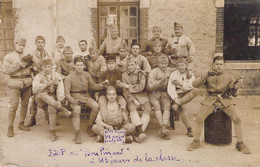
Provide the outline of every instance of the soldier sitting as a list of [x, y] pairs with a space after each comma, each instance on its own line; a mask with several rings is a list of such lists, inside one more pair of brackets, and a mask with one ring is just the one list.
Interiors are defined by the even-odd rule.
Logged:
[[236, 149], [241, 152], [245, 154], [250, 154], [251, 152], [249, 148], [243, 143], [242, 129], [241, 124], [241, 120], [238, 114], [235, 110], [235, 105], [232, 98], [228, 97], [221, 97], [222, 93], [223, 93], [229, 88], [237, 90], [235, 83], [234, 85], [235, 80], [233, 76], [225, 72], [224, 71], [224, 58], [220, 56], [216, 56], [213, 61], [213, 71], [209, 72], [207, 77], [200, 77], [196, 79], [193, 83], [193, 87], [199, 87], [206, 84], [206, 89], [209, 95], [202, 101], [201, 105], [200, 110], [197, 115], [196, 123], [194, 127], [194, 138], [193, 142], [189, 146], [187, 150], [192, 151], [200, 146], [200, 137], [203, 126], [203, 123], [205, 120], [217, 107], [227, 114], [232, 120], [234, 124], [234, 128], [237, 138]]
[[186, 104], [196, 97], [198, 94], [198, 89], [192, 87], [192, 83], [195, 79], [194, 75], [192, 73], [188, 68], [188, 65], [184, 58], [179, 58], [176, 63], [177, 65], [177, 70], [173, 72], [170, 76], [168, 86], [168, 90], [167, 90], [174, 103], [172, 107], [175, 112], [176, 112], [180, 111], [180, 115], [184, 124], [185, 125], [187, 129], [187, 134], [185, 134], [189, 137], [193, 137], [192, 132], [190, 121], [186, 113], [187, 113]]
[[133, 139], [133, 137], [131, 136], [135, 129], [134, 125], [129, 123], [128, 114], [127, 116], [126, 110], [121, 108], [121, 106], [116, 99], [117, 99], [116, 89], [112, 86], [109, 86], [106, 91], [106, 104], [101, 104], [105, 106], [102, 110], [100, 109], [96, 120], [96, 124], [92, 126], [92, 131], [96, 134], [98, 135], [97, 140], [99, 142], [103, 142], [104, 140], [104, 131], [105, 129], [110, 130], [125, 130], [126, 132], [126, 140], [125, 138], [126, 143], [132, 143]]
[[105, 87], [104, 86], [101, 82], [101, 84], [96, 84], [89, 73], [84, 71], [85, 60], [84, 59], [80, 57], [75, 57], [74, 62], [75, 70], [65, 78], [65, 93], [66, 97], [70, 104], [72, 109], [73, 109], [73, 117], [72, 121], [75, 132], [75, 143], [77, 144], [81, 143], [80, 124], [80, 117], [81, 107], [82, 105], [91, 108], [92, 110], [89, 117], [88, 127], [87, 130], [90, 136], [94, 136], [91, 129], [98, 113], [99, 107], [97, 102], [91, 98], [88, 92], [90, 86], [91, 90], [101, 90]]
[[[127, 62], [127, 71], [123, 73], [122, 78], [123, 82], [119, 82], [118, 81], [117, 86], [123, 88], [123, 94], [127, 102], [127, 106], [128, 110], [130, 113], [131, 122], [135, 125], [136, 129], [136, 133], [134, 137], [135, 141], [140, 143], [143, 142], [146, 137], [146, 136], [144, 132], [146, 129], [150, 120], [151, 106], [147, 92], [144, 91], [146, 84], [146, 78], [145, 73], [141, 70], [139, 68], [137, 64], [134, 59], [128, 57]], [[141, 119], [140, 117], [137, 109], [141, 109]]]
[[[159, 136], [164, 139], [170, 139], [169, 132], [169, 131], [166, 127], [168, 123], [170, 116], [170, 109], [171, 101], [170, 97], [167, 92], [167, 88], [169, 77], [173, 70], [174, 69], [172, 69], [168, 67], [169, 61], [168, 56], [164, 54], [163, 54], [158, 57], [158, 67], [154, 69], [149, 73], [147, 85], [147, 89], [149, 92], [149, 98], [155, 112], [156, 117], [160, 125]], [[163, 114], [162, 112], [163, 109]]]
[[52, 60], [50, 59], [44, 59], [41, 63], [41, 67], [43, 71], [36, 75], [32, 85], [33, 85], [33, 91], [35, 95], [35, 100], [37, 104], [37, 112], [42, 109], [47, 107], [48, 113], [49, 113], [50, 135], [50, 140], [54, 142], [57, 138], [55, 131], [56, 121], [56, 116], [57, 110], [60, 110], [64, 112], [67, 118], [71, 113], [71, 112], [64, 108], [61, 103], [64, 99], [65, 98], [64, 93], [64, 88], [63, 81], [59, 73], [53, 72], [52, 71]]

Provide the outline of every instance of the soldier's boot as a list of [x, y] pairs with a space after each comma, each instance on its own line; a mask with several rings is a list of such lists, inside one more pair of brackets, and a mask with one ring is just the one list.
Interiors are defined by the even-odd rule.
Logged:
[[28, 127], [24, 125], [24, 122], [20, 122], [18, 128], [21, 130], [25, 131], [29, 131], [30, 129]]
[[77, 131], [75, 131], [75, 144], [81, 144], [81, 134], [79, 130]]
[[14, 135], [13, 126], [9, 126], [8, 129], [7, 137], [8, 136], [9, 137], [13, 137]]
[[192, 128], [187, 128], [187, 133], [185, 134], [189, 137], [193, 137]]
[[52, 141], [56, 141], [57, 139], [56, 133], [55, 130], [50, 130], [50, 140]]
[[132, 143], [133, 142], [133, 138], [130, 134], [129, 136], [126, 136], [125, 139], [125, 143]]
[[90, 114], [89, 119], [87, 130], [87, 134], [88, 133], [90, 137], [94, 137], [95, 135], [92, 130], [92, 127], [96, 119], [98, 112], [93, 110], [92, 110]]
[[36, 125], [36, 120], [35, 116], [31, 116], [30, 120], [26, 126], [29, 127]]
[[68, 118], [69, 118], [70, 114], [71, 116], [71, 111], [67, 110], [65, 107], [61, 107], [60, 109], [65, 117]]
[[236, 147], [237, 150], [240, 151], [245, 154], [250, 154], [251, 152], [249, 148], [242, 142], [237, 142]]
[[166, 125], [162, 125], [162, 127], [159, 131], [159, 135], [162, 139], [169, 140], [171, 138], [170, 135], [170, 131], [168, 130]]
[[195, 149], [199, 148], [200, 144], [200, 141], [193, 140], [192, 142], [187, 149], [189, 151], [193, 151]]
[[146, 136], [142, 129], [142, 125], [140, 125], [136, 127], [136, 135], [134, 137], [134, 141], [139, 142], [137, 143], [141, 143], [145, 140]]

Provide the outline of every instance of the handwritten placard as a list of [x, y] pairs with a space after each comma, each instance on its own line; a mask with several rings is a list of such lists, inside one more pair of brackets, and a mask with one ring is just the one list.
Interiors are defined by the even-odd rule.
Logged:
[[105, 130], [104, 133], [104, 143], [109, 143], [118, 144], [116, 143], [121, 144], [125, 144], [125, 130]]

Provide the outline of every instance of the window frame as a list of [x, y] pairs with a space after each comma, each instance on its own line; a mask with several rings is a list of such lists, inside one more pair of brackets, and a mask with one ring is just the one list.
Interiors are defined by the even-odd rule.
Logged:
[[140, 41], [140, 1], [132, 2], [104, 2], [100, 1], [102, 2], [97, 2], [97, 30], [98, 28], [97, 35], [97, 43], [98, 47], [100, 47], [102, 43], [101, 41], [100, 30], [100, 7], [105, 6], [113, 6], [117, 7], [117, 23], [119, 34], [119, 35], [122, 39], [120, 32], [120, 26], [121, 28], [120, 22], [121, 12], [120, 7], [123, 6], [128, 6], [133, 5], [137, 6], [137, 31], [138, 29], [137, 35], [137, 39], [139, 43]]

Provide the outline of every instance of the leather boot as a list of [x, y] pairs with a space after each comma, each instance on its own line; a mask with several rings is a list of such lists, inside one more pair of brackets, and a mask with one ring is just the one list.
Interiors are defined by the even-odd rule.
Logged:
[[185, 134], [189, 137], [193, 137], [192, 128], [187, 128], [187, 134]]
[[30, 129], [28, 127], [24, 125], [24, 122], [20, 122], [18, 128], [21, 130], [25, 131], [29, 131]]
[[236, 147], [237, 150], [240, 151], [245, 154], [250, 154], [251, 152], [249, 148], [242, 142], [237, 142]]
[[36, 120], [35, 116], [31, 116], [31, 118], [27, 125], [25, 126], [30, 127], [36, 125]]
[[75, 131], [75, 144], [81, 144], [81, 135], [80, 131]]
[[8, 136], [9, 137], [13, 137], [14, 135], [13, 126], [9, 126], [8, 129], [7, 137]]
[[52, 141], [56, 141], [57, 138], [55, 130], [50, 130], [50, 140]]
[[92, 126], [88, 126], [87, 128], [87, 132], [90, 137], [94, 137], [95, 135], [92, 130]]
[[198, 148], [199, 148], [200, 144], [200, 141], [193, 140], [192, 142], [187, 149], [188, 151], [192, 151]]

